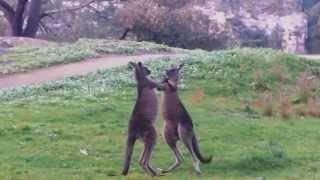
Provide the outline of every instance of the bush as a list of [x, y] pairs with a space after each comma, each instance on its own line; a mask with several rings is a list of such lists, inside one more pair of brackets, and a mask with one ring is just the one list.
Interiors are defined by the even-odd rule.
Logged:
[[262, 95], [261, 99], [261, 103], [263, 114], [263, 115], [268, 116], [272, 116], [274, 112], [273, 103], [273, 97], [272, 92], [266, 92]]
[[311, 97], [312, 93], [316, 86], [314, 77], [309, 73], [307, 72], [301, 72], [297, 80], [296, 85], [299, 101], [303, 102], [307, 102], [309, 97]]
[[308, 99], [308, 104], [307, 102], [308, 108], [308, 114], [313, 117], [320, 117], [320, 102], [319, 97], [312, 97]]
[[191, 7], [195, 1], [191, 0], [176, 0], [177, 4], [166, 0], [160, 0], [156, 1], [150, 0], [139, 0], [137, 1], [129, 1], [124, 8], [120, 9], [118, 13], [118, 18], [121, 25], [125, 28], [133, 32], [137, 35], [138, 40], [153, 41], [159, 43], [164, 43], [171, 46], [193, 49], [198, 48], [207, 49], [222, 48], [221, 45], [224, 40], [220, 39], [212, 39], [213, 37], [211, 31], [209, 16], [203, 14], [202, 12]]
[[279, 109], [281, 117], [286, 119], [290, 118], [290, 114], [292, 113], [292, 105], [290, 101], [289, 96], [283, 95], [281, 95], [279, 99], [280, 103], [279, 101]]

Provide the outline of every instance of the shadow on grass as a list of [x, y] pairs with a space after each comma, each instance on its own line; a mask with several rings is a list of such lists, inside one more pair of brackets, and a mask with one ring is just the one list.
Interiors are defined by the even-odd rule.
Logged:
[[216, 175], [220, 175], [233, 174], [244, 176], [255, 175], [259, 175], [264, 172], [269, 171], [275, 171], [281, 169], [285, 169], [290, 168], [293, 162], [281, 145], [279, 143], [270, 141], [272, 142], [261, 144], [251, 147], [247, 147], [246, 150], [237, 157], [232, 158], [213, 161], [210, 166], [210, 171], [208, 174]]

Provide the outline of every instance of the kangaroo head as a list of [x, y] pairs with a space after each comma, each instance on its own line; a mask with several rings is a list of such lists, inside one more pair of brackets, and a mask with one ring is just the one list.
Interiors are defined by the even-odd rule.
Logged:
[[133, 67], [134, 67], [135, 71], [135, 77], [137, 81], [145, 79], [151, 74], [151, 71], [145, 66], [140, 62], [137, 63], [133, 62], [128, 63]]
[[177, 87], [179, 79], [179, 75], [180, 71], [184, 65], [185, 64], [180, 64], [179, 66], [175, 66], [170, 69], [166, 70], [167, 82], [172, 86]]

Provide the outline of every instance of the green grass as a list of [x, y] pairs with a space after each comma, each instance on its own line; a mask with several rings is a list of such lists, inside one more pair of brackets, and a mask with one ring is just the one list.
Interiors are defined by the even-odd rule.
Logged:
[[8, 53], [0, 56], [0, 74], [8, 74], [12, 73], [28, 71], [37, 68], [46, 67], [57, 64], [69, 63], [83, 60], [89, 58], [94, 58], [99, 57], [103, 55], [110, 54], [128, 54], [135, 55], [133, 54], [158, 53], [164, 53], [181, 52], [183, 51], [175, 48], [170, 48], [164, 45], [157, 44], [146, 42], [123, 41], [113, 40], [87, 39], [81, 39], [76, 42], [71, 44], [56, 44], [52, 43], [46, 47], [33, 47], [21, 46], [9, 49]]
[[[183, 101], [192, 116], [202, 152], [207, 155], [211, 154], [214, 158], [211, 164], [200, 166], [203, 172], [202, 179], [320, 179], [320, 132], [320, 120], [310, 117], [293, 116], [289, 119], [283, 119], [277, 114], [269, 118], [262, 116], [259, 108], [250, 104], [261, 92], [257, 88], [254, 75], [256, 70], [260, 70], [264, 76], [259, 83], [276, 93], [281, 82], [284, 91], [291, 93], [298, 75], [307, 69], [318, 72], [320, 64], [268, 49], [236, 49], [211, 53], [197, 52], [184, 59], [176, 59], [169, 62], [165, 60], [148, 63], [154, 78], [159, 79], [166, 68], [183, 61], [187, 64], [183, 70], [180, 94]], [[141, 143], [137, 143], [135, 149], [129, 176], [125, 178], [119, 176], [123, 158], [128, 120], [135, 100], [135, 86], [131, 70], [126, 66], [110, 69], [85, 76], [68, 78], [60, 81], [51, 82], [37, 86], [0, 91], [0, 145], [1, 149], [0, 158], [0, 179], [150, 179], [142, 171], [138, 164], [139, 153], [142, 147]], [[198, 179], [192, 167], [191, 159], [185, 148], [180, 144], [184, 159], [183, 165], [171, 174], [156, 179]], [[166, 168], [174, 159], [172, 154], [162, 137], [159, 137], [152, 161], [154, 167]], [[283, 72], [290, 77], [285, 83], [279, 81], [271, 71], [275, 65], [283, 65]], [[199, 89], [203, 91], [203, 97], [194, 102], [195, 95]], [[162, 120], [158, 119], [157, 128], [160, 135], [162, 128]], [[87, 150], [88, 156], [80, 153], [83, 149]], [[250, 106], [246, 107], [243, 102], [249, 102]]]

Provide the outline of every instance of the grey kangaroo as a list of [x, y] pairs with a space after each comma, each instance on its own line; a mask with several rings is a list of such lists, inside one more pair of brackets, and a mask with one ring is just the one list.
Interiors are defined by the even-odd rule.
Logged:
[[128, 129], [127, 145], [125, 155], [123, 169], [122, 174], [127, 176], [129, 169], [130, 163], [134, 145], [137, 139], [141, 139], [144, 144], [144, 149], [141, 155], [139, 164], [148, 175], [153, 176], [158, 175], [156, 171], [152, 168], [150, 164], [150, 160], [156, 141], [157, 136], [156, 131], [154, 125], [156, 119], [158, 108], [157, 99], [154, 88], [159, 88], [160, 83], [156, 83], [148, 78], [148, 76], [152, 72], [147, 68], [140, 62], [136, 63], [131, 62], [130, 64], [134, 67], [135, 73], [135, 78], [137, 82], [137, 99], [129, 122]]
[[183, 63], [177, 67], [174, 67], [166, 71], [167, 78], [162, 82], [165, 84], [162, 89], [158, 88], [158, 90], [163, 90], [164, 92], [162, 98], [162, 114], [165, 121], [164, 130], [164, 137], [166, 142], [175, 154], [176, 162], [167, 169], [162, 171], [162, 173], [166, 173], [171, 171], [178, 167], [181, 163], [182, 159], [181, 155], [177, 146], [177, 141], [181, 139], [189, 151], [192, 157], [193, 164], [197, 174], [201, 174], [199, 164], [199, 160], [203, 163], [208, 163], [212, 161], [212, 156], [205, 158], [201, 155], [196, 137], [194, 132], [193, 127], [192, 119], [179, 98], [177, 90], [178, 90], [179, 72], [183, 66]]

